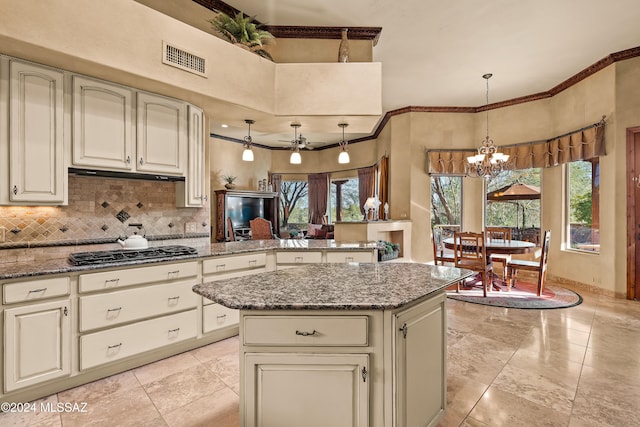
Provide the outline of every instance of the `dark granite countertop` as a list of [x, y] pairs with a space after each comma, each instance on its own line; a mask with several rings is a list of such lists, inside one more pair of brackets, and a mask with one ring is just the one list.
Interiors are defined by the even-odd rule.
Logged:
[[469, 270], [416, 263], [347, 263], [345, 264], [311, 264], [300, 267], [204, 283], [193, 287], [194, 292], [227, 307], [235, 309], [260, 310], [282, 309], [293, 310], [374, 310], [398, 308], [440, 291], [473, 273]]
[[[23, 262], [0, 264], [0, 280], [2, 280], [78, 272], [88, 272], [122, 267], [151, 265], [158, 262], [186, 261], [192, 259], [199, 259], [211, 257], [264, 251], [285, 250], [338, 250], [342, 251], [355, 250], [371, 250], [376, 248], [375, 242], [338, 242], [334, 240], [290, 239], [276, 239], [272, 240], [251, 240], [235, 242], [218, 243], [202, 246], [195, 246], [199, 254], [179, 257], [145, 260], [130, 260], [102, 265], [76, 266], [69, 263], [66, 258], [47, 259], [43, 255], [43, 259]], [[78, 246], [69, 247], [69, 253], [82, 251]], [[38, 251], [47, 251], [42, 248]]]

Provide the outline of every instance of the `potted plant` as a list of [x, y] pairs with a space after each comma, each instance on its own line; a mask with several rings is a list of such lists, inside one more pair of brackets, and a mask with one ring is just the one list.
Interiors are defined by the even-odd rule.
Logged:
[[238, 178], [235, 176], [229, 175], [225, 175], [222, 177], [225, 182], [225, 188], [230, 189], [235, 189], [235, 186], [234, 181]]
[[266, 58], [273, 61], [273, 59], [268, 51], [264, 49], [264, 45], [275, 43], [275, 38], [272, 34], [265, 30], [260, 29], [261, 25], [253, 23], [254, 17], [245, 16], [241, 11], [237, 13], [232, 17], [220, 11], [213, 20], [208, 21], [212, 24], [214, 30], [219, 37], [241, 47], [257, 54], [262, 57]]

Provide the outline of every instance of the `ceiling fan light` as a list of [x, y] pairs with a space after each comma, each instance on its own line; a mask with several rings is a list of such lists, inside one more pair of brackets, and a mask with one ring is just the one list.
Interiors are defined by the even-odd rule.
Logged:
[[254, 154], [251, 148], [245, 148], [242, 155], [242, 160], [244, 161], [253, 162], [254, 160]]
[[301, 164], [301, 156], [299, 152], [297, 151], [295, 151], [291, 153], [290, 160], [290, 164]]
[[338, 161], [339, 164], [346, 164], [350, 163], [350, 157], [348, 151], [344, 150], [341, 150], [339, 154]]

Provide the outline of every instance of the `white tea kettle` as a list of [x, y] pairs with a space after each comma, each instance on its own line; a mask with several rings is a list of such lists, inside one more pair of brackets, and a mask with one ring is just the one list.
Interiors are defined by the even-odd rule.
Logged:
[[[148, 248], [148, 243], [147, 239], [143, 236], [139, 235], [135, 232], [130, 236], [124, 240], [120, 239], [117, 239], [117, 243], [118, 243], [125, 249], [144, 249]], [[128, 224], [131, 226], [142, 228], [142, 224]]]

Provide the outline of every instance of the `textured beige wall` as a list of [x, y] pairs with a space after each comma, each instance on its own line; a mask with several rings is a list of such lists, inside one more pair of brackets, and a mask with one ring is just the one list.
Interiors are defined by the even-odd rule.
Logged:
[[242, 144], [214, 138], [209, 138], [210, 152], [210, 168], [211, 192], [224, 188], [225, 183], [221, 176], [228, 175], [232, 175], [237, 177], [236, 183], [236, 189], [243, 190], [258, 190], [258, 180], [268, 179], [268, 174], [272, 160], [272, 151], [265, 149], [254, 147], [254, 162], [247, 162], [242, 160], [242, 153], [244, 149]]
[[[274, 45], [270, 45], [269, 50], [275, 62], [280, 63], [299, 63], [338, 62], [338, 51], [340, 40], [304, 39], [286, 38], [288, 39], [278, 39]], [[373, 58], [373, 46], [371, 40], [349, 40], [349, 62], [372, 62]]]

